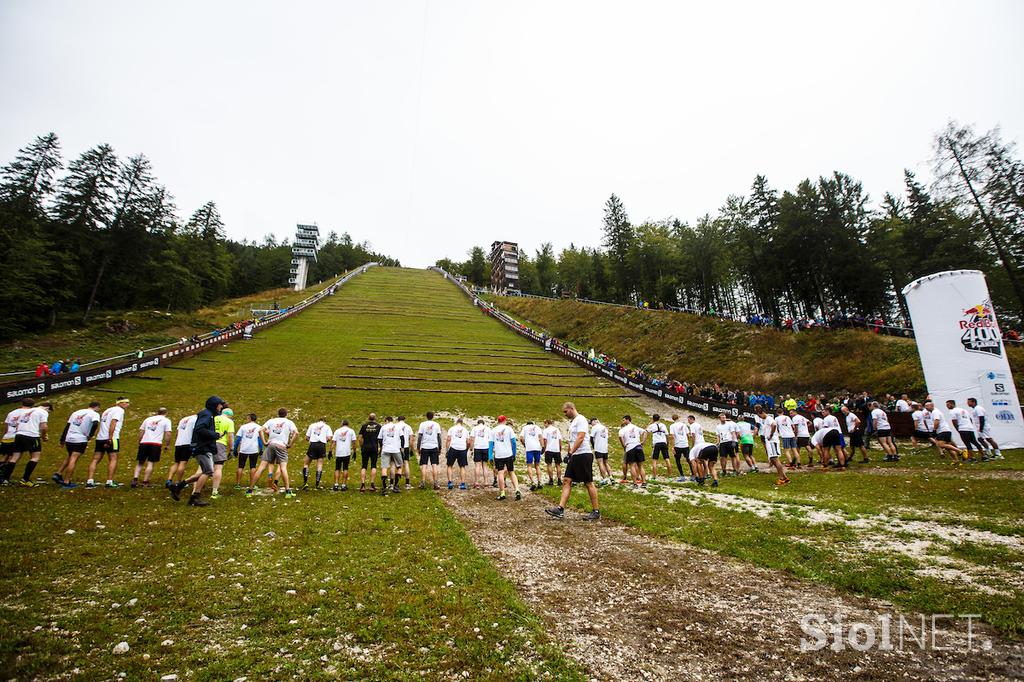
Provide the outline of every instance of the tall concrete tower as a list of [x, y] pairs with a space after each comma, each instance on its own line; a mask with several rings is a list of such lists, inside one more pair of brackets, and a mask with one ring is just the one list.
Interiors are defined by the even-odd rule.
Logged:
[[298, 224], [295, 239], [293, 243], [289, 284], [293, 285], [295, 291], [300, 291], [306, 288], [308, 271], [310, 262], [316, 262], [319, 245], [319, 231], [317, 226]]

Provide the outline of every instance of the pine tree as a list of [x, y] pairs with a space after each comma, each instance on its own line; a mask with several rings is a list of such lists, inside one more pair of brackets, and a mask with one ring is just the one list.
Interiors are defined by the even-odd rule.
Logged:
[[53, 180], [56, 173], [63, 165], [59, 140], [53, 132], [39, 136], [29, 145], [20, 149], [14, 161], [0, 169], [0, 201], [8, 205], [12, 211], [30, 214], [34, 217], [41, 217], [45, 214], [43, 203], [54, 190]]
[[616, 290], [615, 301], [624, 302], [631, 300], [633, 292], [630, 281], [628, 257], [635, 235], [622, 201], [613, 193], [605, 204], [603, 224], [603, 245], [607, 250], [612, 265]]

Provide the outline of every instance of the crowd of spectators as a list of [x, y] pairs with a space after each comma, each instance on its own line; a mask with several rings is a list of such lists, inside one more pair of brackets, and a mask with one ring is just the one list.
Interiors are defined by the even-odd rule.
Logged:
[[46, 376], [51, 376], [61, 374], [75, 373], [81, 368], [81, 359], [76, 359], [72, 360], [68, 359], [59, 359], [49, 364], [44, 361], [39, 363], [35, 370], [35, 377], [40, 378]]

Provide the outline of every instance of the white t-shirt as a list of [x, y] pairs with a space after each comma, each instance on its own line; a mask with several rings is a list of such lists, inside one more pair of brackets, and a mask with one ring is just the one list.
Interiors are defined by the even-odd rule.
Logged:
[[297, 426], [291, 420], [287, 418], [278, 417], [267, 421], [262, 427], [268, 431], [268, 443], [275, 443], [286, 446], [292, 434], [298, 434]]
[[569, 426], [567, 444], [567, 448], [571, 449], [581, 433], [583, 436], [582, 441], [579, 446], [572, 454], [582, 454], [591, 453], [592, 449], [589, 437], [589, 422], [583, 415], [579, 414], [571, 421]]
[[783, 414], [776, 417], [776, 426], [780, 438], [796, 438], [792, 420], [788, 415]]
[[493, 455], [495, 459], [501, 459], [513, 457], [512, 442], [515, 438], [515, 434], [512, 428], [507, 424], [502, 423], [495, 427], [491, 433], [491, 439], [493, 443]]
[[874, 408], [870, 413], [874, 426], [875, 431], [884, 430], [892, 430], [889, 422], [887, 413], [880, 408]]
[[[467, 449], [467, 444], [469, 435], [469, 431], [464, 425], [456, 423], [448, 430], [449, 442], [449, 447], [454, 450], [463, 451]], [[539, 442], [537, 448], [539, 451]]]
[[956, 420], [957, 424], [956, 428], [959, 431], [976, 431], [972, 415], [964, 407], [954, 407], [950, 412], [950, 420]]
[[769, 421], [774, 422], [770, 415], [766, 417], [759, 417], [755, 416], [755, 422], [758, 427], [758, 436], [766, 437], [768, 433], [768, 427]]
[[[780, 436], [778, 428], [772, 429], [773, 424], [777, 427], [776, 420], [773, 416], [769, 415], [762, 420], [762, 435], [766, 437], [768, 443], [769, 442], [778, 443]], [[774, 433], [770, 436], [768, 435], [774, 431]]]
[[140, 427], [141, 435], [140, 444], [157, 445], [162, 445], [165, 434], [170, 433], [173, 429], [170, 419], [163, 415], [153, 415], [144, 420]]
[[618, 429], [618, 436], [623, 445], [625, 451], [628, 452], [642, 445], [642, 435], [643, 431], [636, 424], [630, 423]]
[[197, 419], [197, 414], [192, 414], [179, 420], [177, 428], [177, 435], [175, 443], [175, 447], [191, 444], [194, 426]]
[[379, 431], [378, 438], [382, 443], [381, 453], [394, 454], [399, 454], [402, 450], [402, 441], [403, 431], [402, 424], [393, 422], [384, 424]]
[[836, 431], [839, 430], [835, 427], [828, 426], [817, 430], [815, 432], [811, 438], [811, 444], [816, 447], [820, 445], [825, 435], [832, 431]]
[[945, 414], [937, 408], [930, 412], [929, 418], [931, 419], [933, 424], [937, 421], [939, 423], [935, 429], [935, 433], [942, 433], [951, 432], [952, 428]]
[[91, 408], [83, 408], [72, 413], [68, 420], [68, 429], [65, 438], [65, 443], [84, 443], [88, 441], [94, 424], [99, 421], [100, 416], [96, 411]]
[[420, 423], [416, 434], [420, 437], [419, 444], [420, 449], [440, 449], [441, 445], [441, 426], [435, 421], [430, 420]]
[[676, 421], [671, 424], [670, 429], [669, 429], [673, 439], [673, 445], [677, 448], [688, 448], [689, 446], [688, 438], [689, 430], [688, 425], [683, 421]]
[[981, 424], [981, 418], [986, 417], [986, 411], [980, 404], [972, 408], [974, 414], [977, 430], [982, 434], [989, 434], [990, 432], [987, 417], [983, 428]]
[[837, 417], [833, 414], [829, 414], [823, 418], [822, 423], [822, 427], [829, 427], [837, 429], [840, 429], [840, 424]]
[[333, 433], [331, 427], [323, 421], [318, 421], [309, 425], [307, 429], [306, 434], [311, 443], [322, 443], [326, 444], [330, 439]]
[[931, 431], [931, 424], [926, 417], [926, 411], [922, 410], [916, 410], [912, 413], [912, 417], [916, 430], [923, 431]]
[[902, 399], [898, 399], [896, 403], [896, 410], [899, 412], [911, 412], [911, 407], [909, 402]]
[[667, 443], [667, 436], [668, 432], [664, 424], [659, 421], [650, 424], [646, 429], [652, 436], [652, 444], [658, 444]]
[[48, 412], [45, 408], [39, 407], [34, 407], [23, 411], [19, 417], [16, 435], [29, 436], [27, 437], [38, 438], [41, 434], [40, 429], [42, 424], [48, 422]]
[[[97, 434], [97, 440], [118, 440], [123, 425], [125, 413], [124, 409], [117, 405], [108, 408], [101, 414], [100, 427]], [[113, 434], [110, 431], [110, 427], [113, 420], [117, 421]]]
[[693, 461], [699, 459], [702, 451], [708, 447], [714, 446], [715, 444], [704, 442], [706, 441], [702, 441], [695, 444], [688, 456], [688, 460]]
[[807, 418], [799, 413], [791, 418], [791, 420], [796, 433], [796, 437], [801, 438], [806, 438], [810, 437], [808, 422]]
[[484, 424], [478, 424], [471, 430], [470, 434], [473, 439], [473, 448], [476, 450], [487, 450], [490, 441], [491, 433], [489, 428]]
[[693, 423], [688, 425], [689, 432], [693, 437], [693, 447], [697, 447], [698, 444], [703, 444], [705, 441], [703, 433], [703, 429], [700, 423], [695, 420]]
[[16, 434], [20, 416], [22, 411], [27, 408], [16, 408], [8, 413], [5, 418], [5, 422], [6, 430], [2, 440], [9, 441], [13, 440]]
[[258, 423], [249, 421], [239, 427], [236, 432], [236, 436], [239, 440], [238, 450], [239, 454], [251, 454], [259, 452], [259, 443], [261, 435], [261, 428]]
[[543, 429], [543, 436], [546, 442], [545, 452], [560, 452], [561, 448], [560, 442], [561, 438], [560, 430], [555, 426], [551, 426]]
[[858, 423], [859, 419], [856, 414], [851, 411], [845, 415], [845, 420], [848, 432], [851, 433], [855, 431], [858, 427]]
[[542, 448], [540, 439], [542, 434], [542, 429], [535, 424], [525, 424], [521, 430], [520, 436], [524, 444], [526, 452], [540, 452]]
[[731, 442], [734, 440], [733, 435], [734, 431], [733, 430], [734, 422], [731, 426], [728, 421], [724, 423], [721, 422], [716, 425], [715, 430], [718, 439], [718, 443]]
[[609, 436], [607, 427], [599, 422], [591, 428], [591, 435], [593, 442], [593, 448], [595, 452], [605, 454], [609, 452], [608, 445]]
[[399, 432], [402, 439], [402, 447], [410, 447], [413, 434], [414, 433], [412, 427], [404, 421], [399, 421], [397, 424], [399, 428]]
[[335, 449], [335, 457], [347, 457], [351, 456], [352, 450], [356, 441], [356, 434], [354, 430], [347, 426], [341, 426], [333, 433], [333, 440], [336, 444]]
[[744, 419], [736, 423], [736, 432], [741, 439], [743, 436], [752, 435], [753, 433], [753, 428], [749, 422]]
[[815, 431], [819, 430], [824, 426], [824, 422], [823, 418], [819, 417], [813, 417], [812, 424]]

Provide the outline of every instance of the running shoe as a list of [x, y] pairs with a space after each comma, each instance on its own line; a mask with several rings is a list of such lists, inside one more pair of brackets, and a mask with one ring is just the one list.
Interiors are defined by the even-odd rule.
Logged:
[[21, 484], [19, 485], [26, 487], [36, 487], [36, 483], [30, 480], [22, 480], [18, 482]]
[[63, 479], [61, 475], [57, 473], [54, 473], [51, 478], [55, 483], [59, 484], [63, 484]]
[[214, 499], [219, 499], [220, 495], [219, 490], [215, 489], [211, 492], [210, 498], [216, 500]]
[[515, 495], [515, 499], [516, 501], [520, 501], [522, 499], [522, 495], [520, 491], [516, 489]]
[[233, 489], [236, 490], [242, 490], [243, 488], [244, 487], [240, 484], [236, 484]]
[[497, 480], [496, 479], [492, 481], [491, 487], [493, 488], [497, 488], [498, 486]]
[[332, 488], [332, 491], [336, 491], [335, 492], [339, 491], [339, 485], [335, 484]]
[[287, 499], [291, 499], [295, 497], [294, 491], [293, 493], [291, 489], [286, 489], [284, 497]]
[[341, 491], [347, 491], [348, 489], [347, 484], [343, 484], [341, 487]]
[[712, 487], [717, 488], [719, 485], [719, 481], [717, 480], [713, 480], [712, 485]]
[[459, 490], [467, 490], [467, 487], [465, 482], [463, 482], [459, 484]]
[[245, 498], [248, 499], [252, 498], [253, 494], [253, 490], [251, 488], [247, 488], [245, 494]]
[[77, 484], [73, 482], [68, 482], [66, 483], [62, 483], [62, 488], [65, 489], [73, 489], [78, 487], [78, 484]]
[[454, 485], [452, 481], [449, 480], [447, 484], [447, 488], [448, 490], [452, 490], [454, 489]]
[[599, 510], [594, 510], [584, 517], [584, 520], [589, 521], [598, 521], [602, 518]]
[[190, 497], [188, 502], [188, 506], [193, 506], [202, 507], [209, 506], [210, 503], [207, 501], [202, 499], [199, 495], [194, 493]]
[[424, 481], [421, 481], [418, 486], [420, 490], [422, 490], [426, 488], [425, 483]]
[[503, 490], [502, 492], [500, 492], [496, 499], [500, 501], [502, 501], [506, 500], [506, 494]]
[[554, 518], [559, 519], [564, 519], [564, 509], [561, 507], [555, 507], [551, 508], [546, 508], [545, 513]]
[[91, 481], [87, 481], [85, 485], [86, 489], [93, 489], [97, 487], [98, 487], [95, 483]]
[[[407, 490], [411, 490], [412, 488], [411, 484], [407, 482], [405, 485], [405, 489]], [[399, 492], [397, 489], [395, 492]]]
[[309, 489], [308, 483], [304, 483], [301, 489], [304, 491]]
[[106, 488], [116, 489], [117, 488], [122, 487], [117, 483], [113, 481], [108, 481], [105, 485]]
[[790, 483], [790, 479], [786, 478], [781, 478], [776, 480], [776, 485], [778, 486], [782, 486], [786, 485]]
[[[397, 494], [401, 492], [400, 488], [398, 484], [395, 484], [393, 488], [393, 492]], [[406, 490], [411, 489], [409, 488], [411, 487], [407, 486]]]

